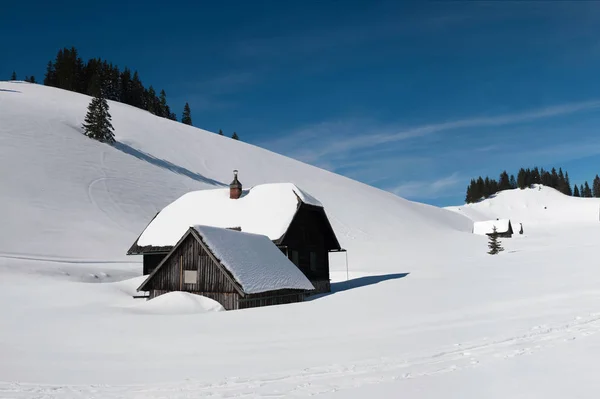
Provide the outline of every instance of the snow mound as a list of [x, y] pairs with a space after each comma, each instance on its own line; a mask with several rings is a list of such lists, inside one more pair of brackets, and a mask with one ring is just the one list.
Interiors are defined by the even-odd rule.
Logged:
[[206, 226], [194, 226], [195, 230], [200, 234], [203, 240], [213, 253], [232, 274], [246, 293], [251, 294], [283, 289], [314, 290], [313, 286], [305, 276], [272, 242], [269, 238], [265, 236]]
[[258, 185], [250, 189], [240, 199], [229, 199], [229, 189], [220, 189], [193, 191], [185, 194], [175, 201], [165, 207], [148, 226], [143, 232], [138, 241], [138, 246], [174, 246], [191, 225], [205, 225], [224, 228], [240, 227], [242, 231], [268, 236], [272, 240], [277, 240], [285, 234], [296, 212], [299, 200], [310, 205], [321, 206], [320, 202], [291, 183], [279, 183]]
[[567, 196], [552, 188], [541, 185], [535, 185], [531, 188], [507, 190], [499, 193], [481, 202], [445, 208], [468, 217], [474, 221], [483, 221], [493, 219], [511, 219], [513, 228], [522, 222], [525, 229], [534, 226], [565, 225], [598, 223], [600, 214], [600, 198], [579, 198]]
[[157, 314], [163, 315], [168, 314], [174, 315], [185, 314], [194, 314], [216, 312], [225, 310], [222, 305], [212, 299], [202, 296], [185, 292], [176, 291], [164, 294], [157, 297], [134, 306], [130, 308], [140, 313]]

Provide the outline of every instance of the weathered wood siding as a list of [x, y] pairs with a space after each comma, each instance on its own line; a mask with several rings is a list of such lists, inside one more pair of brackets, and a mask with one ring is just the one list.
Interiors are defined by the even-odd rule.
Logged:
[[[307, 277], [310, 281], [329, 281], [329, 251], [334, 245], [325, 221], [326, 216], [322, 208], [314, 207], [302, 204], [299, 209], [286, 234], [280, 245], [286, 248], [285, 252], [290, 260], [296, 264], [299, 268]], [[319, 284], [318, 292], [330, 292], [329, 284]]]
[[242, 298], [241, 296], [239, 299], [239, 309], [283, 304], [299, 302], [303, 301], [306, 295], [305, 291], [293, 290], [279, 290], [256, 294], [252, 294]]
[[[280, 290], [263, 293], [242, 296], [236, 289], [227, 271], [216, 263], [193, 234], [189, 234], [168, 256], [163, 265], [152, 277], [145, 288], [149, 291], [149, 299], [174, 291], [184, 291], [210, 298], [218, 302], [227, 310], [232, 310], [304, 301], [305, 292], [297, 290]], [[185, 283], [185, 271], [197, 271], [197, 280], [193, 283]]]
[[[161, 293], [172, 291], [185, 291], [200, 294], [217, 300], [227, 308], [235, 308], [236, 298], [239, 294], [232, 283], [213, 261], [193, 235], [190, 234], [169, 256], [165, 263], [152, 278], [147, 287], [151, 292], [155, 290]], [[185, 283], [184, 274], [185, 270], [197, 271], [197, 278], [195, 283]]]

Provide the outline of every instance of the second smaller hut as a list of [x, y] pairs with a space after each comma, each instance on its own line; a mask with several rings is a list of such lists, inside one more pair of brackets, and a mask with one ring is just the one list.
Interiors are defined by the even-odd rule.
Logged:
[[192, 226], [184, 235], [157, 267], [139, 287], [137, 291], [149, 291], [149, 299], [173, 291], [184, 291], [208, 297], [220, 303], [225, 309], [231, 310], [304, 301], [306, 292], [315, 288], [308, 279], [281, 251], [268, 237], [229, 229], [205, 226]]
[[479, 235], [485, 235], [489, 236], [494, 234], [494, 226], [496, 229], [495, 234], [499, 237], [507, 238], [511, 238], [513, 234], [513, 230], [512, 225], [510, 219], [499, 219], [495, 220], [474, 222], [473, 233]]

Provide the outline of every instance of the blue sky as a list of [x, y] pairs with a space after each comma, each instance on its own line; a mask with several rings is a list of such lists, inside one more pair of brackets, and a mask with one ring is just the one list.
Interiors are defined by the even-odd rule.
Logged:
[[580, 183], [600, 172], [600, 2], [380, 2], [364, 1], [150, 2], [31, 2], [5, 4], [0, 19], [0, 78], [7, 79], [14, 69], [20, 78], [33, 74], [41, 81], [47, 63], [61, 46], [76, 46], [84, 59], [98, 56], [139, 71], [143, 84], [165, 89], [172, 108], [180, 115], [184, 102], [189, 101], [195, 126], [213, 131], [237, 132], [243, 140], [413, 199], [437, 205], [461, 204], [469, 178], [480, 175], [496, 176], [504, 169], [515, 173], [520, 166], [561, 167], [569, 171], [571, 180]]

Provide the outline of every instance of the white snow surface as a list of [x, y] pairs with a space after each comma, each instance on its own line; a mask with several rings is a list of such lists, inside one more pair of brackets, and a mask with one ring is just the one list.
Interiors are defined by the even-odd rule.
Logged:
[[492, 234], [495, 227], [497, 233], [504, 233], [508, 232], [511, 223], [509, 219], [500, 219], [496, 220], [481, 221], [474, 222], [473, 232], [474, 234], [483, 235]]
[[[444, 209], [411, 202], [366, 185], [241, 142], [155, 116], [126, 105], [109, 102], [118, 142], [113, 148], [82, 136], [80, 128], [90, 97], [33, 84], [0, 82], [0, 387], [1, 398], [175, 398], [206, 397], [439, 398], [498, 399], [515, 398], [596, 398], [600, 387], [596, 366], [600, 353], [600, 271], [596, 261], [600, 238], [599, 199], [570, 198], [546, 187], [503, 192], [480, 203]], [[141, 258], [123, 254], [157, 212], [187, 192], [226, 187], [235, 168], [246, 188], [267, 183], [291, 182], [321, 200], [343, 247], [348, 249], [348, 282], [344, 254], [332, 254], [332, 292], [302, 303], [237, 311], [180, 314], [184, 306], [167, 307], [159, 312], [141, 310], [154, 302], [131, 298], [141, 279]], [[524, 234], [501, 242], [506, 251], [496, 256], [487, 255], [487, 238], [472, 234], [473, 222], [498, 218], [524, 223]]]
[[174, 291], [159, 296], [147, 301], [143, 300], [131, 307], [131, 311], [136, 312], [150, 314], [163, 314], [167, 315], [190, 314], [199, 314], [213, 312], [225, 311], [222, 305], [216, 301], [210, 298], [186, 292]]
[[279, 250], [267, 236], [241, 232], [220, 228], [198, 225], [193, 227], [199, 234], [215, 256], [230, 272], [246, 293], [251, 294], [284, 289], [312, 290], [314, 287], [301, 271]]
[[168, 205], [157, 215], [143, 232], [138, 241], [139, 246], [174, 246], [191, 225], [204, 225], [225, 228], [240, 227], [242, 231], [268, 236], [272, 241], [281, 238], [287, 230], [296, 212], [299, 200], [310, 205], [322, 206], [317, 200], [291, 183], [275, 183], [258, 185], [245, 192], [240, 199], [229, 199], [229, 188], [223, 189], [201, 190], [187, 193]]

